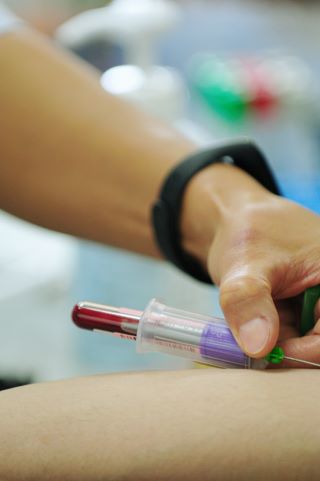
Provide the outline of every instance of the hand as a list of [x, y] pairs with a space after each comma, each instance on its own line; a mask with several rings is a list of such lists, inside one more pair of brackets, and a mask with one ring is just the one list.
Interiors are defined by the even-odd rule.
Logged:
[[[320, 363], [320, 319], [308, 336], [299, 337], [299, 327], [302, 299], [305, 289], [320, 283], [320, 217], [304, 208], [283, 198], [271, 194], [242, 172], [229, 171], [204, 172], [202, 179], [197, 178], [197, 186], [209, 185], [215, 176], [220, 179], [213, 188], [217, 187], [211, 199], [215, 207], [214, 223], [207, 222], [211, 227], [207, 230], [212, 236], [207, 255], [207, 268], [215, 284], [220, 287], [220, 302], [225, 316], [234, 334], [244, 351], [252, 357], [259, 358], [269, 353], [276, 344], [282, 347], [286, 355]], [[285, 362], [280, 366], [306, 367], [302, 364]], [[320, 302], [314, 314], [320, 317]], [[208, 205], [205, 209], [208, 217]]]
[[[253, 203], [239, 204], [236, 211], [223, 218], [215, 236], [208, 258], [208, 267], [213, 279], [220, 287], [220, 298], [223, 311], [241, 347], [252, 357], [261, 357], [271, 351], [275, 344], [280, 345], [288, 356], [320, 362], [320, 320], [307, 336], [299, 338], [299, 326], [303, 293], [306, 288], [320, 283], [320, 218], [315, 214], [285, 199], [268, 194]], [[304, 366], [294, 362], [295, 367]]]

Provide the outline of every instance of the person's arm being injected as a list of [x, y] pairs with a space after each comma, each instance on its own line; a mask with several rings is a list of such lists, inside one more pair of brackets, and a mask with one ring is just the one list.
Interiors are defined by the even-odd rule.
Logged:
[[0, 433], [0, 480], [5, 481], [48, 481], [57, 480], [80, 481], [134, 481], [138, 480], [173, 481], [269, 481], [318, 480], [320, 464], [319, 455], [318, 399], [320, 390], [317, 371], [286, 370], [261, 372], [231, 369], [227, 370], [207, 369], [175, 372], [122, 373], [31, 385], [2, 392], [0, 398]]

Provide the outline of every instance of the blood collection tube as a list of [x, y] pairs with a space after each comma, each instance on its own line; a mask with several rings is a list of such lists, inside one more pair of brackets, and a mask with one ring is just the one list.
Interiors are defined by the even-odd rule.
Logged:
[[143, 313], [142, 311], [135, 310], [124, 308], [119, 308], [107, 305], [84, 301], [75, 305], [72, 312], [72, 319], [77, 326], [84, 329], [109, 333], [115, 336], [132, 340], [136, 340], [136, 335], [140, 319]]
[[268, 364], [266, 360], [251, 359], [241, 350], [225, 320], [169, 307], [156, 299], [152, 299], [144, 312], [124, 308], [120, 308], [85, 302], [77, 304], [74, 308], [72, 318], [79, 327], [99, 331], [105, 331], [122, 338], [136, 340], [138, 352], [161, 352], [190, 359], [196, 362], [224, 368], [264, 368]]

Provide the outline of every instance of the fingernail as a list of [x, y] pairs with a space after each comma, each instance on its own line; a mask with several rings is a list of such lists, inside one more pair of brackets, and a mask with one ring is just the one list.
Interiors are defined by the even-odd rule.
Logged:
[[248, 353], [255, 354], [259, 353], [264, 347], [267, 343], [270, 335], [270, 323], [266, 320], [261, 318], [257, 318], [243, 324], [239, 330], [239, 334], [240, 342], [243, 347]]

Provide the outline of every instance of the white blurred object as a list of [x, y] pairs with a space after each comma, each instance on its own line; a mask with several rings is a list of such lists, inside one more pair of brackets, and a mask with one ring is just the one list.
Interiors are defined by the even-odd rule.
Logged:
[[147, 53], [150, 48], [151, 41], [158, 36], [174, 26], [179, 19], [180, 13], [178, 6], [170, 0], [115, 0], [110, 4], [105, 7], [84, 12], [74, 17], [62, 25], [57, 31], [57, 38], [63, 45], [73, 48], [79, 45], [88, 43], [90, 41], [104, 38], [122, 45], [127, 45], [127, 52], [128, 56], [125, 62], [140, 65], [146, 58], [146, 64], [150, 65], [150, 59]]
[[3, 234], [1, 238], [0, 265], [0, 301], [10, 298], [14, 298], [23, 293], [29, 292], [33, 296], [37, 297], [40, 291], [44, 289], [55, 298], [57, 291], [62, 292], [68, 288], [72, 274], [75, 240], [70, 237], [48, 231], [22, 221], [4, 212], [0, 212], [0, 230]]
[[2, 34], [9, 31], [15, 30], [18, 26], [22, 24], [22, 21], [19, 19], [10, 11], [3, 5], [0, 2], [0, 34]]
[[57, 38], [63, 45], [73, 48], [92, 40], [104, 38], [122, 47], [126, 65], [117, 66], [108, 70], [102, 75], [101, 82], [104, 89], [111, 93], [138, 103], [142, 107], [156, 115], [169, 121], [174, 121], [183, 115], [187, 95], [184, 83], [178, 72], [171, 68], [155, 66], [154, 43], [157, 38], [175, 26], [180, 19], [180, 9], [176, 4], [168, 0], [114, 0], [110, 5], [103, 8], [88, 11], [73, 18], [60, 27], [57, 32]]
[[165, 67], [156, 66], [145, 69], [132, 65], [125, 65], [112, 68], [106, 71], [101, 78], [101, 84], [105, 90], [115, 95], [121, 96], [140, 105], [141, 107], [157, 116], [169, 121], [173, 121], [181, 117], [184, 111], [186, 95], [186, 89], [178, 73], [173, 69]]
[[11, 373], [15, 376], [32, 376], [33, 381], [55, 379], [76, 373], [70, 352], [68, 331], [70, 310], [72, 305], [69, 292], [73, 274], [76, 241], [71, 237], [51, 232], [20, 220], [10, 215], [0, 211], [1, 248], [0, 253], [0, 337], [1, 341], [0, 358], [0, 377]]

